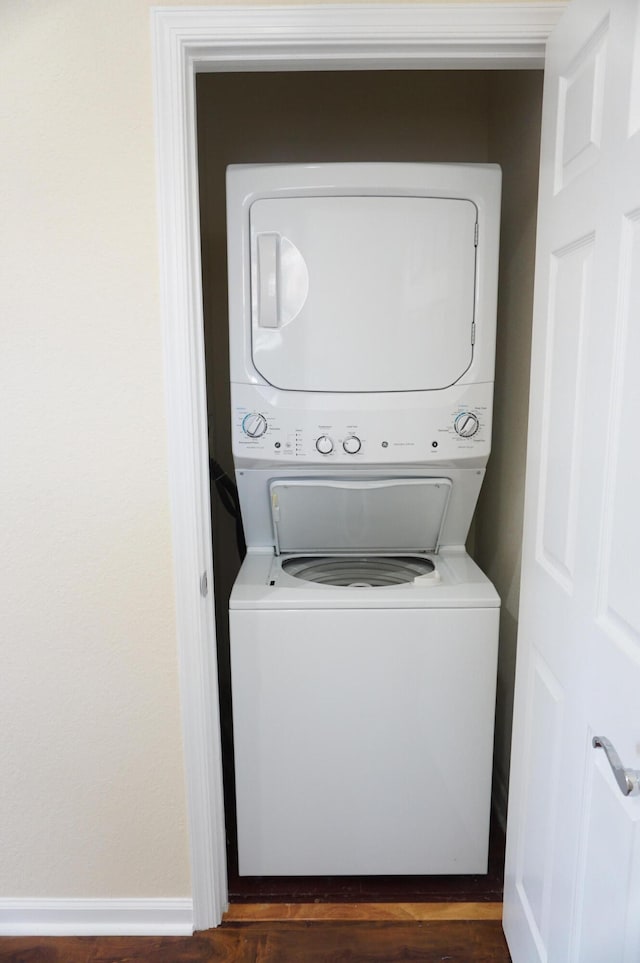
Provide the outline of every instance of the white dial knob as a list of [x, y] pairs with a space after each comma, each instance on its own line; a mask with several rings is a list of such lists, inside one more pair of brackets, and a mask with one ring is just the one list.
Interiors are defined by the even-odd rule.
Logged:
[[462, 412], [455, 418], [454, 427], [458, 435], [463, 438], [469, 438], [475, 435], [479, 428], [479, 419], [473, 412]]
[[252, 412], [244, 417], [242, 424], [242, 430], [249, 438], [258, 438], [265, 434], [267, 430], [267, 420], [263, 414], [256, 412]]
[[325, 435], [321, 435], [316, 441], [316, 448], [319, 453], [324, 454], [328, 454], [333, 451], [334, 445], [332, 440], [329, 436]]
[[343, 447], [346, 453], [355, 454], [360, 451], [361, 447], [361, 441], [356, 435], [352, 435], [343, 440]]

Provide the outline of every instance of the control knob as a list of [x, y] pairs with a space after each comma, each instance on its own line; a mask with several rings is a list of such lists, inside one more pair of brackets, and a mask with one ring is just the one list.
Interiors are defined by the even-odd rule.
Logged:
[[355, 454], [359, 452], [361, 448], [361, 441], [356, 435], [351, 435], [343, 440], [343, 447], [346, 453], [351, 454]]
[[329, 454], [333, 451], [334, 445], [332, 440], [329, 436], [325, 435], [321, 435], [316, 441], [316, 448], [319, 453], [324, 454]]
[[267, 420], [263, 414], [256, 412], [252, 412], [244, 417], [242, 424], [242, 430], [249, 438], [258, 438], [265, 434], [267, 430]]
[[462, 412], [455, 418], [454, 425], [456, 433], [463, 438], [471, 438], [476, 434], [479, 428], [479, 418], [472, 412]]

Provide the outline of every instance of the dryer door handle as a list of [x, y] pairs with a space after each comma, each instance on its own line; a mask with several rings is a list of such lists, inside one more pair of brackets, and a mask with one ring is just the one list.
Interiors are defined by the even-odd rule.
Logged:
[[271, 328], [277, 328], [279, 324], [278, 281], [279, 241], [279, 235], [274, 233], [264, 233], [257, 236], [258, 276], [258, 323], [260, 327]]

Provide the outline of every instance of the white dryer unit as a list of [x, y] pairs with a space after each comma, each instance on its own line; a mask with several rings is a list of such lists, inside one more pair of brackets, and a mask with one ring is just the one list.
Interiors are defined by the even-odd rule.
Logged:
[[494, 358], [500, 169], [483, 165], [348, 164], [229, 168], [227, 181], [233, 450], [248, 552], [231, 595], [230, 619], [239, 863], [241, 875], [437, 874], [486, 872], [499, 601], [490, 583], [463, 550], [490, 448]]

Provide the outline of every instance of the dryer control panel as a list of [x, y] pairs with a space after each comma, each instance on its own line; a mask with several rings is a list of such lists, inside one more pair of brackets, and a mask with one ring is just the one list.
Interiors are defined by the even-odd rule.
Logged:
[[431, 395], [421, 392], [414, 407], [407, 408], [407, 397], [388, 394], [376, 404], [370, 395], [365, 398], [344, 395], [327, 397], [327, 408], [309, 407], [310, 402], [318, 403], [318, 393], [307, 399], [298, 395], [295, 407], [282, 407], [280, 393], [272, 398], [262, 385], [232, 385], [232, 414], [233, 452], [237, 467], [258, 467], [268, 465], [313, 465], [332, 466], [437, 464], [483, 466], [490, 452], [493, 387], [491, 383], [457, 386]]

